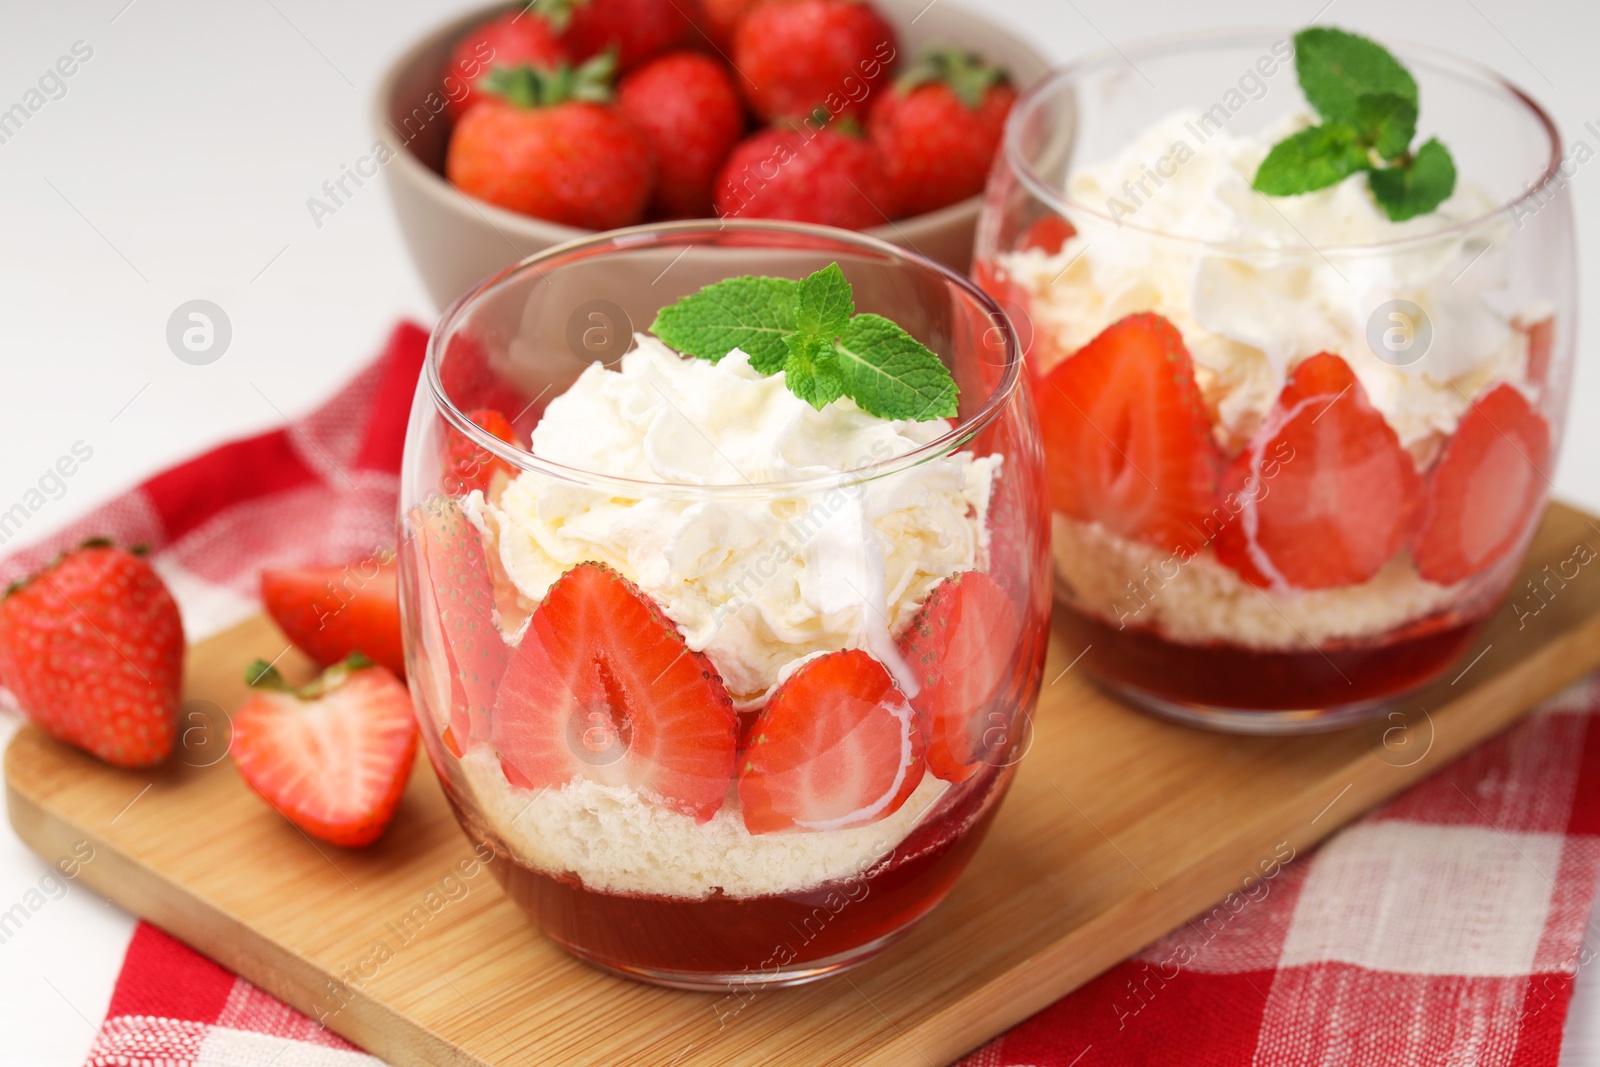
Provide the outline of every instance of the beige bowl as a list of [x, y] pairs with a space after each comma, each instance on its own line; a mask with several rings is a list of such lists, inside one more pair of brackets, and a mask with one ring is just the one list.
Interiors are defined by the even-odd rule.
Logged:
[[[387, 146], [386, 181], [398, 221], [415, 265], [435, 302], [442, 307], [482, 278], [543, 249], [590, 233], [498, 208], [460, 193], [442, 177], [449, 127], [439, 81], [453, 44], [473, 25], [508, 6], [499, 3], [460, 17], [433, 31], [398, 58], [386, 72], [374, 103], [373, 119], [379, 141]], [[1022, 38], [946, 0], [874, 0], [899, 33], [901, 63], [929, 45], [958, 46], [973, 50], [1006, 67], [1020, 90], [1046, 73], [1051, 63]], [[981, 197], [975, 197], [949, 207], [868, 230], [870, 234], [964, 270], [968, 269]]]

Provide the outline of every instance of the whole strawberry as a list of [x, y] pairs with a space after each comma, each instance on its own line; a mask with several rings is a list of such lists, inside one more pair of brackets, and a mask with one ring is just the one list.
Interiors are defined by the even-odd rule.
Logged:
[[803, 118], [824, 107], [831, 116], [860, 115], [880, 84], [890, 76], [899, 45], [894, 30], [870, 4], [859, 0], [789, 0], [762, 4], [746, 14], [736, 25], [733, 47], [733, 64], [744, 76], [744, 85], [751, 108], [766, 121]]
[[687, 0], [536, 0], [531, 9], [545, 18], [558, 29], [561, 44], [575, 60], [584, 61], [610, 49], [615, 51], [620, 69], [627, 70], [658, 54], [682, 44], [690, 34], [692, 23], [686, 12], [689, 6]]
[[722, 217], [761, 218], [808, 222], [861, 230], [887, 221], [888, 198], [877, 157], [866, 141], [829, 129], [771, 129], [757, 132], [734, 149], [716, 182], [716, 211]]
[[450, 114], [455, 119], [486, 97], [480, 86], [495, 67], [516, 67], [525, 65], [553, 70], [569, 59], [553, 28], [546, 19], [527, 9], [519, 9], [489, 20], [473, 28], [455, 45], [443, 76], [443, 84]]
[[972, 55], [957, 51], [929, 52], [876, 99], [868, 118], [868, 134], [879, 155], [897, 216], [915, 215], [947, 206], [981, 193], [1001, 137], [1005, 119], [1017, 95], [1003, 71]]
[[732, 78], [723, 63], [700, 52], [680, 51], [653, 59], [622, 79], [618, 91], [618, 107], [633, 120], [651, 144], [657, 161], [657, 180], [651, 207], [652, 214], [666, 218], [705, 217], [712, 213], [712, 191], [717, 172], [743, 134], [745, 126], [743, 104]]
[[647, 141], [632, 121], [610, 104], [613, 60], [608, 54], [574, 69], [564, 66], [552, 72], [533, 68], [497, 69], [485, 86], [502, 98], [487, 100], [466, 113], [454, 131], [447, 154], [446, 175], [463, 192], [500, 207], [571, 226], [601, 230], [629, 225], [641, 220], [654, 184], [654, 157]]
[[147, 561], [132, 552], [93, 540], [60, 558], [40, 573], [13, 588], [0, 603], [0, 681], [9, 688], [28, 717], [53, 736], [116, 766], [144, 767], [168, 758], [174, 745], [186, 647], [177, 604]]

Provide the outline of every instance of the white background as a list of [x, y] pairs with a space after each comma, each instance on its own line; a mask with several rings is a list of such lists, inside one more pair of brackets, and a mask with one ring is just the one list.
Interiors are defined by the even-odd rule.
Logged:
[[[385, 62], [414, 38], [468, 3], [409, 0], [91, 0], [46, 4], [4, 0], [0, 13], [0, 111], [10, 107], [78, 40], [94, 49], [59, 99], [49, 101], [0, 151], [0, 510], [16, 501], [78, 440], [94, 455], [13, 543], [34, 539], [171, 463], [225, 439], [266, 429], [315, 405], [372, 355], [401, 315], [428, 322], [434, 310], [410, 268], [380, 183], [370, 183], [318, 228], [305, 205], [323, 183], [370, 150], [368, 102]], [[1299, 25], [1311, 20], [1434, 45], [1472, 57], [1505, 73], [1551, 108], [1568, 142], [1600, 143], [1583, 123], [1600, 120], [1600, 7], [1587, 0], [1332, 0], [1256, 0], [993, 0], [981, 5], [1062, 59], [1148, 36], [1212, 26]], [[77, 887], [0, 947], [0, 1063], [60, 1067], [81, 1063], [106, 1006], [132, 919]], [[1577, 389], [1557, 491], [1592, 510], [1600, 510], [1600, 368], [1590, 351], [1597, 300], [1585, 286]], [[217, 302], [232, 320], [233, 344], [221, 360], [202, 368], [177, 361], [165, 343], [166, 321], [176, 305], [196, 297]], [[1600, 1064], [1600, 981], [1583, 974], [1564, 1063]], [[47, 869], [5, 829], [0, 829], [0, 911], [19, 900]], [[1573, 176], [1583, 259], [1600, 251], [1600, 163]], [[0, 712], [0, 740], [15, 724]]]

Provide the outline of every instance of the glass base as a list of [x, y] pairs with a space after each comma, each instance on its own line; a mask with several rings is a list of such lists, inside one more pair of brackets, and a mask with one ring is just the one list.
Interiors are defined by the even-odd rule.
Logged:
[[629, 966], [593, 955], [574, 945], [550, 938], [565, 951], [588, 964], [606, 972], [659, 986], [695, 992], [727, 992], [731, 990], [751, 990], [772, 989], [802, 985], [852, 969], [874, 958], [912, 927], [913, 922], [885, 936], [846, 952], [785, 967], [723, 973], [700, 971], [686, 971]]
[[1388, 711], [1405, 703], [1405, 693], [1385, 698], [1325, 707], [1284, 710], [1239, 709], [1173, 701], [1123, 683], [1096, 678], [1098, 683], [1115, 695], [1143, 710], [1183, 725], [1219, 732], [1263, 736], [1283, 736], [1331, 732], [1378, 719]]

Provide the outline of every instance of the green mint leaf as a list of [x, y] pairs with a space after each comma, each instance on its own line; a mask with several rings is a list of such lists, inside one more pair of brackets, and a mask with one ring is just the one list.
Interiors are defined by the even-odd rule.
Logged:
[[1450, 152], [1436, 139], [1430, 139], [1420, 147], [1408, 165], [1391, 167], [1370, 172], [1369, 180], [1372, 193], [1392, 221], [1400, 222], [1433, 211], [1453, 193], [1456, 177], [1456, 170]]
[[1302, 90], [1312, 106], [1325, 120], [1337, 120], [1359, 125], [1361, 120], [1360, 98], [1365, 95], [1394, 94], [1416, 107], [1418, 103], [1418, 88], [1410, 73], [1382, 46], [1368, 38], [1333, 28], [1312, 27], [1299, 32], [1294, 37], [1296, 70]]
[[827, 339], [835, 337], [843, 330], [854, 313], [853, 291], [836, 262], [800, 281], [797, 322], [800, 331]]
[[1253, 181], [1253, 187], [1264, 194], [1276, 196], [1296, 195], [1330, 186], [1369, 166], [1368, 154], [1357, 130], [1345, 122], [1329, 122], [1322, 125], [1308, 128], [1286, 138], [1273, 147], [1258, 169]]
[[957, 387], [947, 368], [938, 357], [891, 320], [872, 314], [860, 314], [852, 318], [833, 346], [845, 391], [865, 412], [885, 418], [923, 420], [954, 417], [957, 413]]
[[1386, 161], [1404, 155], [1415, 134], [1418, 111], [1415, 103], [1393, 93], [1377, 93], [1360, 96], [1357, 106], [1359, 117], [1357, 124], [1363, 135]]
[[771, 277], [739, 277], [715, 283], [660, 310], [650, 330], [661, 340], [684, 354], [716, 362], [737, 346], [750, 356], [753, 369], [768, 375], [783, 371], [788, 389], [819, 410], [842, 396], [850, 396], [864, 411], [883, 418], [925, 420], [956, 416], [958, 389], [949, 371], [937, 356], [892, 321], [874, 314], [855, 314], [852, 288], [836, 262], [802, 280]]
[[761, 374], [772, 374], [784, 368], [790, 353], [784, 337], [796, 332], [801, 283], [792, 279], [769, 277], [738, 277], [719, 282], [660, 310], [650, 331], [670, 346], [686, 354], [716, 362], [736, 347], [749, 354], [752, 366]]
[[795, 394], [819, 410], [846, 393], [846, 384], [840, 372], [839, 362], [828, 339], [814, 334], [794, 334], [788, 339], [789, 357], [783, 368], [787, 387]]

